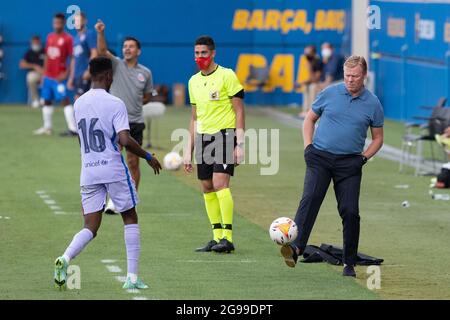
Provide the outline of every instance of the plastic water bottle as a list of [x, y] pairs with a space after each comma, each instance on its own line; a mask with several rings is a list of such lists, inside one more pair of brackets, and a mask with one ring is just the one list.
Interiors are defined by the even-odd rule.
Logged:
[[444, 200], [449, 201], [450, 199], [450, 194], [433, 194], [432, 197], [432, 199], [437, 200]]

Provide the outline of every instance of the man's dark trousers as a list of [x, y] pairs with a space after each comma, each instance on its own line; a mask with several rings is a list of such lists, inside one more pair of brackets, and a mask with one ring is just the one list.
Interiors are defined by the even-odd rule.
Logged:
[[306, 246], [318, 213], [331, 181], [333, 180], [335, 193], [338, 205], [338, 210], [342, 219], [343, 227], [343, 246], [344, 250], [343, 255], [345, 264], [350, 265], [355, 265], [358, 247], [360, 228], [359, 203], [360, 187], [362, 175], [363, 157], [360, 155], [337, 155], [317, 149], [311, 144], [305, 150], [304, 156], [307, 167], [306, 170], [303, 195], [296, 214], [295, 221], [299, 229], [299, 234], [296, 240], [293, 244], [303, 252]]

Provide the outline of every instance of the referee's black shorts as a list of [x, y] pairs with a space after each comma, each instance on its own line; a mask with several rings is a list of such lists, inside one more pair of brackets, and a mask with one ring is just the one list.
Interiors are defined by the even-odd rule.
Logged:
[[197, 175], [199, 180], [211, 180], [214, 172], [221, 173], [226, 173], [233, 177], [235, 164], [234, 161], [234, 149], [236, 146], [236, 138], [235, 129], [232, 128], [228, 129], [224, 129], [214, 134], [197, 134], [195, 141], [196, 147], [195, 158], [197, 165]]
[[143, 132], [145, 128], [145, 124], [143, 123], [129, 123], [130, 129], [130, 135], [137, 141], [140, 146], [142, 146], [143, 142]]

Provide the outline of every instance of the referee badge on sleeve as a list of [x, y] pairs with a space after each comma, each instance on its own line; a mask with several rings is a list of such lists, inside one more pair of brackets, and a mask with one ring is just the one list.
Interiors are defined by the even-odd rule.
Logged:
[[219, 91], [214, 91], [210, 92], [210, 101], [218, 101], [219, 99]]

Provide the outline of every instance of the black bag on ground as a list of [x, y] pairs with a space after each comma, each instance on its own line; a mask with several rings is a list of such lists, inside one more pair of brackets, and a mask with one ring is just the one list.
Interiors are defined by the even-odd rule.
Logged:
[[[334, 265], [343, 265], [343, 249], [339, 247], [332, 245], [327, 244], [323, 244], [319, 247], [312, 245], [308, 245], [305, 249], [303, 256], [304, 259], [300, 262], [306, 263], [327, 262]], [[356, 265], [379, 265], [385, 260], [378, 258], [372, 257], [362, 253], [358, 253]]]
[[450, 188], [450, 170], [446, 168], [442, 168], [440, 173], [439, 173], [437, 177], [437, 181], [442, 183], [444, 184], [444, 188]]

